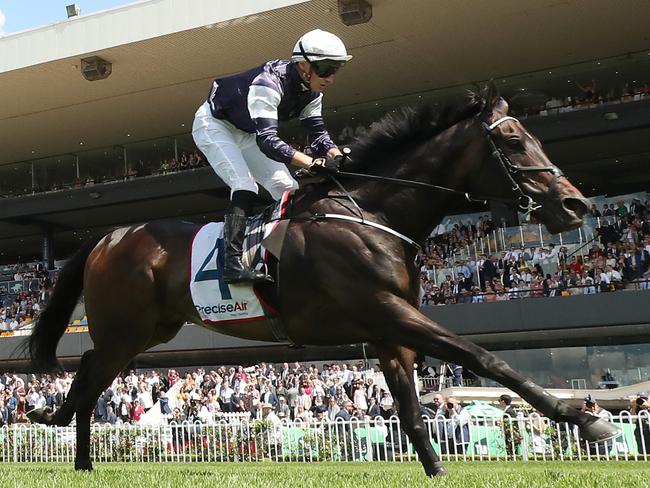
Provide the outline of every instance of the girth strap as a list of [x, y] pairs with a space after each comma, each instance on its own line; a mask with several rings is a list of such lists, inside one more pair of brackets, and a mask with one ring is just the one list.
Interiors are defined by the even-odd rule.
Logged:
[[418, 250], [422, 247], [419, 244], [410, 238], [402, 234], [387, 226], [360, 218], [352, 216], [339, 214], [321, 213], [314, 214], [314, 219], [330, 219], [350, 221], [376, 228], [397, 237], [413, 246]]

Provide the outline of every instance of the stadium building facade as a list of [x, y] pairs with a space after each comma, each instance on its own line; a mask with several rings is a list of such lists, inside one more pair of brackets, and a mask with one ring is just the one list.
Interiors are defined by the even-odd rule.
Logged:
[[[494, 80], [526, 126], [542, 140], [549, 156], [588, 196], [624, 194], [647, 190], [650, 179], [650, 97], [635, 96], [635, 87], [650, 82], [650, 45], [646, 23], [635, 2], [590, 2], [537, 0], [479, 5], [411, 0], [400, 2], [369, 0], [373, 16], [365, 23], [345, 26], [337, 0], [191, 1], [147, 0], [0, 38], [0, 243], [0, 263], [46, 258], [49, 262], [67, 257], [87, 237], [115, 226], [171, 217], [199, 221], [219, 219], [228, 199], [228, 190], [205, 165], [174, 172], [162, 167], [163, 162], [196, 152], [189, 131], [194, 111], [204, 99], [213, 78], [241, 71], [269, 59], [287, 57], [297, 37], [316, 26], [340, 35], [355, 58], [338, 73], [337, 83], [325, 96], [325, 118], [336, 141], [348, 142], [385, 114], [405, 105], [450, 101], [485, 80]], [[429, 308], [426, 314], [488, 348], [504, 351], [505, 358], [544, 384], [595, 374], [607, 368], [622, 373], [625, 383], [648, 379], [650, 360], [647, 290], [614, 294]], [[363, 346], [293, 349], [266, 343], [239, 340], [188, 326], [172, 341], [140, 356], [137, 364], [156, 366], [240, 361], [360, 357]], [[564, 103], [595, 79], [599, 92], [617, 91], [608, 102], [578, 110]], [[86, 331], [64, 336], [59, 352], [72, 367], [91, 342]], [[21, 369], [26, 363], [12, 356], [19, 337], [0, 339], [0, 364]], [[287, 125], [284, 135], [299, 145], [304, 142], [297, 126]], [[491, 207], [494, 217], [517, 218], [501, 207]]]

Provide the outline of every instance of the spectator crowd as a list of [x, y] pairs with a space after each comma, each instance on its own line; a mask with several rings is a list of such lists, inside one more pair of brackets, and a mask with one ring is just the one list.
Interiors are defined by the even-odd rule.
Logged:
[[3, 287], [0, 291], [0, 332], [7, 331], [13, 331], [31, 323], [37, 318], [48, 299], [56, 279], [56, 274], [48, 272], [40, 262], [30, 264], [18, 264], [3, 267], [0, 271], [0, 283]]
[[494, 225], [488, 216], [481, 216], [476, 224], [455, 224], [451, 231], [428, 238], [418, 259], [421, 275], [422, 305], [443, 305], [457, 303], [479, 303], [531, 297], [566, 296], [578, 294], [591, 294], [622, 289], [631, 282], [638, 281], [641, 288], [648, 288], [650, 257], [650, 224], [648, 211], [650, 203], [636, 198], [628, 204], [620, 201], [615, 205], [605, 204], [602, 211], [594, 205], [591, 210], [592, 217], [612, 217], [612, 222], [596, 229], [598, 235], [589, 248], [579, 248], [570, 253], [568, 246], [527, 247], [511, 245], [509, 250], [496, 254], [481, 253], [466, 259], [454, 259], [455, 255], [474, 244], [494, 231]]
[[[100, 396], [94, 414], [94, 421], [112, 423], [136, 422], [158, 402], [160, 413], [170, 421], [211, 422], [227, 414], [249, 414], [254, 418], [261, 417], [264, 409], [273, 409], [278, 418], [308, 422], [330, 419], [371, 416], [390, 417], [394, 412], [393, 399], [388, 391], [374, 381], [379, 370], [363, 370], [362, 365], [326, 364], [319, 368], [315, 365], [305, 366], [297, 362], [292, 365], [285, 363], [278, 367], [264, 362], [251, 367], [235, 366], [205, 370], [201, 368], [181, 374], [175, 369], [137, 373], [133, 370], [116, 378]], [[54, 410], [61, 406], [69, 391], [74, 375], [69, 373], [57, 375], [30, 376], [26, 381], [16, 374], [6, 374], [0, 379], [3, 405], [7, 410], [3, 416], [5, 423], [26, 422], [25, 413], [32, 409], [48, 406]]]
[[617, 87], [611, 85], [603, 87], [593, 79], [583, 84], [577, 81], [571, 81], [567, 87], [573, 87], [567, 90], [564, 97], [553, 96], [540, 103], [528, 104], [524, 108], [510, 110], [515, 116], [546, 116], [593, 108], [606, 104], [626, 103], [650, 98], [650, 82], [640, 83], [635, 80], [625, 81]]
[[[299, 363], [275, 365], [262, 362], [253, 366], [222, 366], [207, 370], [200, 368], [182, 374], [176, 370], [139, 372], [132, 370], [117, 377], [99, 397], [93, 413], [93, 422], [109, 424], [139, 423], [147, 412], [158, 410], [159, 417], [171, 423], [185, 422], [211, 424], [234, 414], [244, 414], [248, 418], [263, 418], [279, 424], [283, 419], [301, 422], [305, 424], [380, 417], [386, 419], [397, 413], [397, 407], [388, 391], [382, 388], [383, 380], [378, 366], [365, 370], [362, 363], [350, 366], [337, 363], [305, 366]], [[69, 393], [75, 374], [64, 372], [56, 375], [28, 376], [6, 373], [0, 377], [0, 425], [28, 423], [27, 412], [47, 406], [54, 410], [60, 407]], [[420, 405], [421, 414], [438, 422], [435, 434], [443, 453], [464, 454], [469, 444], [470, 411], [455, 397], [435, 393], [430, 404]], [[525, 404], [515, 407], [510, 396], [506, 394], [499, 397], [498, 410], [514, 419], [520, 419], [538, 413]], [[628, 411], [634, 415], [650, 410], [649, 394], [641, 392], [630, 400]], [[582, 411], [611, 420], [612, 413], [600, 407], [595, 399], [589, 396], [583, 402]], [[644, 417], [643, 428], [634, 433], [639, 446], [650, 446], [650, 428], [645, 428], [648, 419]], [[437, 373], [424, 362], [416, 369], [419, 376], [426, 377]], [[514, 435], [511, 428], [505, 435]]]

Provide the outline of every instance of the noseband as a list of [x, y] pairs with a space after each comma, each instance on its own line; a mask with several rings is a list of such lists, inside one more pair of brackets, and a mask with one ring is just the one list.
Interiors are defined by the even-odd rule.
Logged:
[[514, 164], [502, 148], [497, 145], [494, 137], [492, 131], [502, 123], [509, 120], [520, 122], [512, 116], [505, 116], [488, 125], [485, 121], [481, 122], [485, 132], [491, 150], [491, 154], [500, 164], [511, 185], [511, 189], [517, 196], [518, 207], [523, 213], [528, 214], [535, 210], [541, 208], [541, 204], [537, 203], [533, 198], [525, 193], [517, 182], [515, 178], [522, 173], [537, 172], [550, 172], [557, 178], [564, 176], [563, 172], [556, 166], [544, 167], [524, 167]]

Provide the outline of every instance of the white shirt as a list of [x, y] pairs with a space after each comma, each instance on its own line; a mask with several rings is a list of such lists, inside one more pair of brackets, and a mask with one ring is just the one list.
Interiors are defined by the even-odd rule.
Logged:
[[39, 396], [34, 405], [35, 409], [37, 409], [45, 407], [46, 403], [46, 400], [44, 396], [40, 395]]
[[231, 398], [234, 394], [234, 390], [230, 387], [226, 388], [222, 387], [220, 395], [223, 402], [230, 402]]
[[137, 398], [144, 409], [146, 410], [150, 409], [153, 405], [153, 402], [151, 394], [148, 390], [144, 392], [140, 392], [137, 394]]
[[33, 406], [35, 406], [37, 401], [38, 401], [39, 395], [37, 392], [33, 391], [32, 392], [27, 394], [27, 401], [28, 405]]
[[357, 408], [364, 411], [368, 409], [368, 406], [365, 392], [363, 388], [359, 388], [354, 391], [353, 398], [353, 402]]

